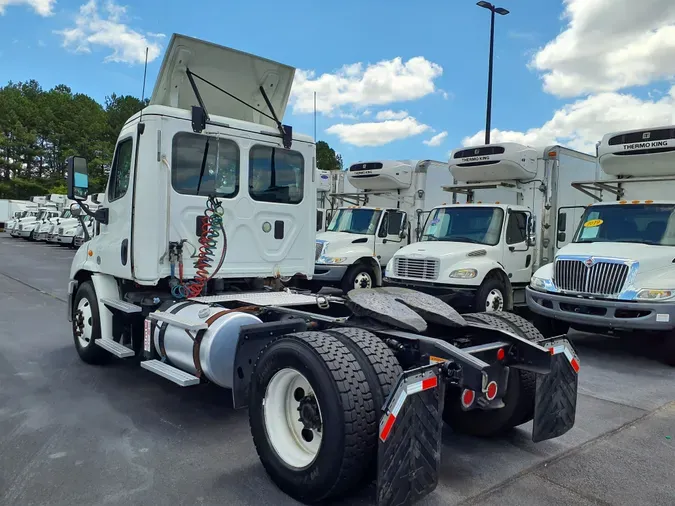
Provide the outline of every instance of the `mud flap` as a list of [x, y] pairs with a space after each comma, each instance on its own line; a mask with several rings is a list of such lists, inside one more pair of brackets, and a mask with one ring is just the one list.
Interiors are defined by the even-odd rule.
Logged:
[[441, 377], [441, 364], [432, 364], [408, 371], [401, 375], [397, 384], [385, 404], [379, 430], [377, 492], [377, 506], [406, 506], [411, 505], [435, 490], [438, 483], [441, 450], [442, 418], [445, 396], [445, 385]]
[[551, 368], [549, 374], [538, 374], [536, 382], [535, 405], [532, 438], [533, 442], [538, 442], [558, 437], [566, 433], [574, 426], [576, 411], [578, 382], [579, 360], [574, 349], [568, 340], [560, 339], [541, 345], [549, 348], [551, 355]]

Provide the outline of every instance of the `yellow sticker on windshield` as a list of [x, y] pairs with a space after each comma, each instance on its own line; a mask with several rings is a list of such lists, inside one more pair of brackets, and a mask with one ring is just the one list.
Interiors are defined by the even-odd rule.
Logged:
[[600, 226], [603, 222], [603, 220], [599, 219], [593, 219], [595, 220], [590, 220], [584, 223], [584, 227], [591, 228]]

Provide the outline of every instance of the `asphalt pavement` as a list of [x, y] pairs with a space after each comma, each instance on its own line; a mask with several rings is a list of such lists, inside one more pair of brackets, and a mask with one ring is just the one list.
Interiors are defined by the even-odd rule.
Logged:
[[[75, 351], [64, 304], [72, 251], [62, 247], [24, 241], [0, 233], [0, 504], [4, 506], [45, 505], [158, 505], [297, 505], [269, 481], [257, 458], [250, 436], [246, 411], [233, 411], [229, 392], [215, 387], [180, 388], [128, 362], [118, 361], [102, 368], [82, 364]], [[530, 441], [531, 423], [518, 428], [505, 438], [486, 440], [458, 436], [446, 430], [439, 488], [419, 506], [479, 505], [671, 505], [675, 503], [675, 371], [631, 343], [594, 336], [579, 336], [574, 340], [582, 362], [576, 426], [561, 438], [536, 444]], [[374, 504], [371, 490], [343, 504], [360, 506]]]

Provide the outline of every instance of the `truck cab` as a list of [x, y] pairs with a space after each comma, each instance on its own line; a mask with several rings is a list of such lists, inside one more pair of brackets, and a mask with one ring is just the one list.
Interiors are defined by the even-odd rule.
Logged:
[[590, 201], [589, 197], [574, 191], [569, 185], [573, 178], [596, 173], [596, 157], [559, 146], [533, 147], [516, 143], [496, 144], [458, 148], [452, 151], [447, 167], [455, 183], [444, 187], [453, 203], [434, 208], [427, 218], [419, 241], [397, 251], [386, 267], [384, 285], [414, 288], [432, 294], [461, 311], [502, 311], [525, 306], [525, 291], [533, 271], [541, 263], [546, 263], [560, 244], [552, 238], [556, 216], [555, 209]]
[[398, 250], [416, 239], [421, 226], [425, 210], [438, 204], [446, 197], [440, 186], [449, 181], [445, 164], [432, 160], [380, 160], [354, 163], [347, 171], [347, 182], [356, 191], [332, 194], [333, 200], [346, 203], [333, 210], [331, 220], [324, 233], [318, 234], [316, 243], [314, 279], [324, 283], [337, 285], [346, 293], [352, 289], [381, 287], [384, 267]]
[[527, 294], [528, 306], [537, 317], [537, 326], [546, 334], [565, 334], [570, 328], [597, 333], [628, 334], [645, 342], [662, 346], [664, 361], [675, 366], [675, 243], [675, 202], [672, 198], [675, 187], [675, 127], [634, 130], [607, 134], [598, 144], [598, 157], [604, 176], [598, 180], [573, 182], [575, 188], [594, 196], [596, 202], [586, 208], [578, 224], [568, 229], [566, 220], [559, 220], [558, 236], [571, 235], [571, 242], [558, 251], [553, 262], [544, 265], [534, 273]]
[[56, 205], [49, 203], [38, 209], [37, 215], [29, 215], [19, 220], [16, 235], [23, 238], [28, 239], [35, 240], [37, 231], [41, 225], [49, 219], [58, 217], [60, 213]]

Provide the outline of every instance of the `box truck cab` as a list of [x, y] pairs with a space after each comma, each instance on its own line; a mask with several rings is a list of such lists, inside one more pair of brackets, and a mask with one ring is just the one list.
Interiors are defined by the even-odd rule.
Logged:
[[449, 180], [443, 163], [430, 160], [383, 160], [357, 163], [349, 167], [347, 174], [349, 183], [357, 192], [339, 194], [334, 197], [355, 204], [337, 207], [325, 232], [318, 235], [316, 242], [314, 280], [339, 286], [345, 293], [356, 288], [369, 288], [382, 285], [382, 269], [399, 249], [415, 240], [422, 214], [425, 209], [439, 203], [440, 199], [446, 197], [440, 187]]
[[538, 327], [547, 334], [563, 334], [571, 328], [599, 333], [629, 333], [645, 342], [662, 346], [665, 362], [675, 366], [675, 198], [675, 127], [660, 127], [606, 134], [598, 145], [598, 158], [604, 175], [602, 179], [573, 182], [574, 188], [594, 197], [595, 202], [586, 208], [578, 225], [560, 217], [558, 231], [559, 238], [570, 235], [571, 242], [559, 250], [553, 261], [535, 272], [527, 292], [528, 307], [536, 314]]
[[525, 305], [525, 290], [534, 268], [549, 261], [558, 245], [551, 237], [556, 215], [555, 208], [589, 202], [591, 198], [574, 191], [569, 185], [575, 177], [592, 176], [598, 171], [595, 157], [559, 146], [535, 148], [515, 143], [501, 143], [453, 150], [448, 167], [456, 184], [443, 188], [452, 194], [452, 204], [436, 207], [428, 216], [419, 241], [398, 250], [386, 267], [384, 285], [414, 288], [432, 294], [461, 310], [476, 311], [502, 311]]
[[19, 220], [18, 225], [17, 236], [27, 239], [35, 240], [35, 235], [37, 230], [42, 223], [50, 218], [54, 218], [59, 216], [60, 212], [54, 203], [48, 201], [40, 207], [39, 206], [37, 215], [32, 216], [30, 215]]

